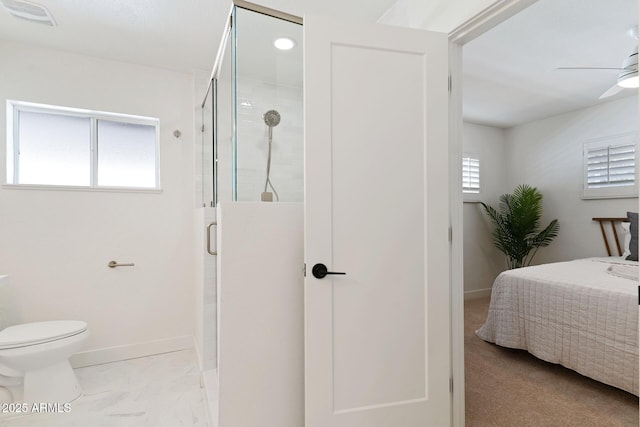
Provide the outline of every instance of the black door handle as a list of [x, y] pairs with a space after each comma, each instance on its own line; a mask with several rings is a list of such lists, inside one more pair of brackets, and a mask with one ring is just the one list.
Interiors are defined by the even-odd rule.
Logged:
[[320, 263], [316, 264], [312, 267], [312, 274], [315, 278], [320, 279], [321, 279], [328, 275], [346, 275], [346, 273], [342, 272], [330, 272], [324, 264]]

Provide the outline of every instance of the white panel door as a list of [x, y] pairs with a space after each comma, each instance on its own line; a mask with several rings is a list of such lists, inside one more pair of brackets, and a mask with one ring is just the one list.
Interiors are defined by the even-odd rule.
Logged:
[[[450, 425], [450, 351], [448, 161], [447, 35], [378, 25], [353, 25], [307, 15], [304, 21], [305, 77], [305, 407], [306, 427], [417, 427]], [[315, 264], [323, 264], [331, 271], [347, 273], [318, 279], [311, 274]]]

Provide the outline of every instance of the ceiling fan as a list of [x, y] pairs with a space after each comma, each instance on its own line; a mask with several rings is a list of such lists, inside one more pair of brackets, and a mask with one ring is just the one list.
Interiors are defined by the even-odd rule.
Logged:
[[[638, 64], [638, 48], [636, 44], [634, 51], [625, 58], [621, 68], [593, 67], [559, 67], [558, 70], [614, 70], [619, 71], [616, 83], [598, 98], [601, 99], [614, 95], [622, 91], [622, 90], [631, 88], [636, 89], [639, 87]], [[629, 31], [629, 34], [637, 40], [638, 38], [638, 30], [636, 26]]]

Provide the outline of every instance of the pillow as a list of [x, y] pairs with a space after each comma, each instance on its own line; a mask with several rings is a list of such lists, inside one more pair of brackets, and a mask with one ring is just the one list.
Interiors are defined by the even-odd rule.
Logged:
[[631, 237], [629, 249], [631, 254], [624, 259], [635, 261], [638, 261], [638, 212], [627, 212], [627, 216], [630, 222], [630, 229]]
[[630, 227], [630, 223], [628, 222], [623, 222], [622, 221], [621, 226], [624, 232], [624, 247], [623, 245], [624, 251], [622, 256], [625, 260], [630, 254], [630, 244], [631, 238]]

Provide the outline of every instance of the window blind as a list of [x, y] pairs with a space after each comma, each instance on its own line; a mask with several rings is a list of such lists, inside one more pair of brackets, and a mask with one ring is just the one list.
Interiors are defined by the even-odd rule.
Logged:
[[462, 160], [462, 181], [463, 193], [471, 193], [476, 194], [480, 193], [480, 161], [479, 159], [467, 156], [464, 156]]
[[624, 186], [633, 186], [635, 183], [635, 163], [636, 149], [635, 144], [625, 144], [621, 145], [611, 145], [589, 148], [587, 151], [587, 188], [606, 188]]

